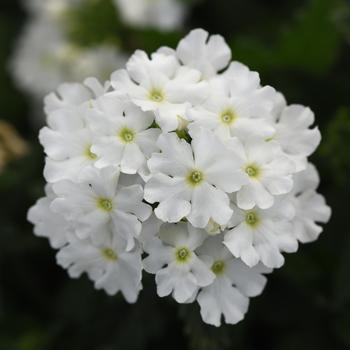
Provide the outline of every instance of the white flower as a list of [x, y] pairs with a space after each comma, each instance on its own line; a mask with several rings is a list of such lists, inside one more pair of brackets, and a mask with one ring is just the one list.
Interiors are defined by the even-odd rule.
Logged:
[[231, 193], [240, 189], [246, 181], [246, 177], [241, 169], [241, 164], [233, 152], [226, 148], [214, 134], [207, 130], [202, 129], [194, 135], [191, 144], [178, 138], [176, 134], [162, 134], [159, 138], [158, 143], [161, 153], [154, 153], [148, 164], [152, 175], [145, 186], [145, 199], [151, 203], [160, 202], [155, 211], [156, 216], [160, 219], [167, 222], [177, 222], [185, 217], [196, 227], [205, 228], [211, 218], [220, 225], [226, 225], [232, 214], [227, 193]]
[[201, 247], [197, 250], [199, 257], [205, 261], [215, 275], [215, 279], [211, 285], [202, 288], [197, 297], [197, 300], [201, 308], [201, 315], [205, 323], [217, 326], [221, 325], [222, 314], [227, 324], [235, 324], [242, 320], [248, 308], [249, 302], [249, 297], [259, 296], [264, 288], [267, 281], [266, 277], [261, 274], [271, 272], [271, 270], [260, 264], [252, 268], [247, 267], [240, 259], [233, 258], [231, 254], [223, 244], [221, 235], [212, 238], [208, 238]]
[[44, 148], [47, 157], [44, 172], [45, 177], [48, 182], [54, 182], [65, 179], [70, 179], [75, 181], [85, 169], [92, 167], [98, 157], [92, 152], [91, 148], [93, 141], [93, 133], [87, 125], [86, 119], [89, 109], [87, 106], [83, 105], [78, 107], [70, 107], [58, 109], [50, 113], [48, 117], [48, 127], [41, 129], [39, 136], [40, 141]]
[[58, 86], [56, 91], [48, 94], [44, 99], [44, 109], [46, 114], [48, 115], [58, 109], [70, 107], [75, 107], [87, 102], [96, 97], [103, 94], [108, 91], [109, 85], [108, 81], [103, 87], [97, 79], [93, 78], [89, 78], [84, 81], [84, 84], [78, 83], [64, 83]]
[[326, 204], [324, 197], [316, 192], [320, 179], [316, 169], [310, 162], [305, 170], [295, 175], [294, 180], [295, 184], [292, 195], [290, 197], [292, 200], [296, 210], [296, 215], [292, 222], [294, 227], [294, 232], [297, 239], [303, 243], [311, 242], [317, 239], [323, 229], [318, 223], [326, 223], [329, 221], [331, 214], [331, 209]]
[[133, 249], [135, 237], [141, 232], [141, 221], [145, 221], [151, 215], [151, 207], [142, 202], [143, 194], [143, 188], [139, 185], [135, 185], [126, 187], [118, 185], [119, 172], [113, 168], [105, 168], [98, 171], [97, 169], [89, 169], [82, 177], [80, 183], [74, 183], [68, 180], [59, 181], [53, 185], [53, 189], [58, 198], [53, 201], [51, 207], [54, 212], [61, 213], [65, 218], [73, 223], [78, 238], [83, 239], [91, 237], [94, 243], [99, 244], [103, 243], [109, 236], [111, 228], [113, 232], [127, 240], [127, 250]]
[[68, 242], [68, 237], [73, 234], [73, 231], [70, 224], [62, 215], [55, 213], [51, 210], [50, 206], [52, 202], [56, 197], [51, 188], [48, 184], [45, 189], [46, 196], [38, 200], [35, 205], [30, 208], [27, 215], [28, 221], [34, 225], [34, 234], [40, 237], [46, 237], [49, 241], [52, 248], [60, 248]]
[[140, 27], [154, 27], [164, 31], [174, 29], [180, 27], [184, 19], [185, 13], [185, 9], [184, 5], [181, 1], [177, 0], [114, 0], [118, 10], [125, 22], [133, 26]]
[[272, 138], [280, 144], [284, 152], [295, 162], [297, 171], [305, 169], [307, 164], [307, 157], [312, 154], [320, 143], [321, 137], [318, 127], [311, 128], [315, 120], [313, 112], [309, 108], [299, 105], [291, 105], [289, 106], [285, 106], [277, 117], [275, 123], [276, 132]]
[[131, 251], [126, 251], [126, 243], [114, 236], [114, 237], [99, 245], [95, 245], [88, 239], [73, 239], [57, 253], [57, 260], [58, 264], [67, 269], [71, 278], [76, 278], [80, 277], [82, 273], [86, 272], [91, 280], [95, 282], [95, 289], [104, 289], [109, 295], [113, 295], [120, 291], [128, 302], [132, 303], [136, 302], [138, 294], [142, 287], [141, 283], [142, 273], [141, 250], [137, 246]]
[[154, 116], [150, 113], [142, 112], [140, 108], [129, 102], [109, 97], [105, 97], [97, 100], [97, 107], [93, 116], [90, 120], [90, 124], [94, 131], [95, 139], [91, 150], [98, 158], [95, 165], [100, 168], [112, 165], [116, 166], [120, 165], [122, 173], [134, 174], [146, 165], [146, 160], [150, 158], [151, 153], [157, 151], [156, 142], [161, 130], [154, 128], [150, 128], [154, 120]]
[[250, 267], [257, 265], [260, 261], [266, 266], [272, 268], [278, 268], [282, 266], [284, 262], [284, 258], [281, 252], [294, 252], [298, 249], [298, 244], [293, 232], [293, 228], [291, 221], [295, 214], [294, 208], [290, 201], [280, 199], [273, 207], [264, 210], [256, 207], [246, 211], [235, 208], [233, 216], [229, 225], [234, 228], [225, 231], [224, 243], [234, 256], [241, 259], [244, 263]]
[[251, 72], [247, 67], [237, 62], [233, 62], [228, 69], [222, 74], [215, 76], [210, 82], [210, 86], [212, 93], [203, 105], [196, 106], [188, 111], [188, 118], [194, 122], [189, 125], [190, 130], [200, 127], [205, 127], [211, 129], [222, 138], [226, 139], [231, 136], [236, 136], [242, 139], [257, 136], [263, 138], [271, 137], [275, 132], [273, 124], [270, 120], [276, 93], [274, 89], [268, 86], [261, 88], [259, 76], [255, 72]]
[[203, 102], [207, 96], [208, 92], [208, 87], [206, 83], [200, 80], [202, 75], [199, 71], [186, 66], [180, 66], [175, 56], [158, 53], [153, 53], [150, 60], [144, 51], [136, 51], [127, 64], [127, 70], [120, 70], [113, 73], [111, 79], [112, 86], [116, 89], [116, 93], [126, 93], [136, 105], [140, 106], [142, 110], [155, 112], [157, 122], [164, 131], [171, 131], [177, 129], [181, 120], [186, 118], [186, 112], [187, 108]]
[[213, 272], [199, 259], [195, 253], [195, 249], [199, 247], [203, 242], [207, 235], [205, 231], [197, 229], [186, 223], [180, 223], [176, 224], [165, 224], [161, 227], [159, 235], [160, 240], [156, 237], [148, 243], [144, 248], [149, 255], [144, 261], [144, 267], [147, 272], [156, 274], [157, 291], [159, 296], [162, 297], [172, 294], [175, 300], [180, 303], [185, 303], [195, 295], [199, 287], [203, 287], [209, 285], [214, 280], [215, 276]]
[[187, 36], [180, 41], [176, 50], [177, 58], [185, 65], [201, 71], [204, 79], [210, 78], [216, 75], [220, 71], [228, 66], [231, 58], [231, 50], [221, 35], [215, 35], [209, 36], [208, 32], [202, 29], [194, 29]]
[[249, 180], [248, 184], [243, 186], [237, 193], [237, 206], [244, 210], [252, 209], [256, 204], [259, 208], [266, 209], [272, 206], [276, 196], [288, 193], [292, 190], [293, 184], [292, 175], [295, 171], [294, 163], [282, 152], [278, 144], [254, 138], [246, 141], [243, 146], [235, 137], [228, 141], [229, 146], [233, 149], [240, 158], [243, 165], [242, 168], [246, 174]]
[[223, 94], [216, 93], [209, 98], [204, 104], [193, 108], [188, 111], [188, 119], [194, 122], [189, 124], [189, 130], [195, 130], [204, 127], [213, 131], [224, 141], [233, 136], [241, 138], [239, 139], [250, 138], [254, 136], [264, 138], [271, 137], [275, 132], [273, 125], [268, 120], [258, 117], [264, 115], [258, 111], [263, 110], [265, 106], [259, 106], [260, 100], [255, 96], [249, 96], [242, 97], [238, 96], [232, 97], [228, 97]]

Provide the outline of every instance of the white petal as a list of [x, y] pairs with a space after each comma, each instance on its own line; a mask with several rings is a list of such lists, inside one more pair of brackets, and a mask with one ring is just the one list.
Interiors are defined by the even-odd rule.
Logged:
[[233, 212], [229, 204], [229, 199], [227, 195], [222, 191], [206, 183], [203, 183], [194, 189], [193, 192], [191, 202], [191, 212], [187, 217], [191, 224], [197, 227], [202, 228], [206, 227], [210, 219], [212, 219], [220, 225], [224, 225], [228, 222], [231, 217]]

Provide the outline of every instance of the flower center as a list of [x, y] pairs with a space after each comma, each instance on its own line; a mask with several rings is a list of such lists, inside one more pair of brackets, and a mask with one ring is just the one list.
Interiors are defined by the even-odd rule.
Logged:
[[220, 118], [223, 123], [227, 125], [231, 125], [234, 121], [236, 119], [236, 115], [234, 111], [231, 109], [227, 109], [220, 114]]
[[201, 171], [197, 170], [193, 170], [188, 174], [187, 179], [188, 183], [192, 186], [196, 186], [200, 184], [203, 181], [204, 177], [203, 173]]
[[88, 159], [93, 160], [95, 160], [97, 157], [97, 155], [91, 151], [91, 146], [88, 146], [85, 151], [85, 155]]
[[127, 143], [131, 143], [133, 142], [135, 138], [135, 134], [134, 130], [133, 130], [129, 128], [125, 127], [126, 128], [121, 129], [119, 133], [119, 138], [123, 141], [121, 142]]
[[105, 248], [101, 250], [101, 252], [103, 256], [106, 260], [112, 261], [116, 261], [118, 258], [117, 254], [110, 248]]
[[225, 269], [225, 265], [224, 261], [219, 260], [214, 262], [211, 268], [212, 272], [216, 275], [222, 275]]
[[249, 164], [251, 165], [246, 166], [245, 171], [248, 176], [252, 178], [257, 178], [259, 176], [260, 172], [260, 171], [259, 167], [254, 164]]
[[113, 208], [113, 204], [111, 200], [107, 198], [100, 198], [97, 200], [97, 204], [99, 208], [105, 211], [110, 212]]
[[160, 89], [154, 88], [150, 91], [149, 96], [149, 97], [152, 101], [160, 103], [161, 102], [164, 100], [164, 94]]
[[251, 211], [246, 214], [245, 219], [246, 224], [247, 224], [252, 227], [256, 227], [260, 221], [258, 216], [256, 212]]
[[191, 256], [191, 251], [186, 247], [180, 247], [182, 248], [178, 248], [175, 253], [176, 261], [179, 263], [187, 263]]
[[216, 235], [221, 233], [221, 226], [211, 218], [210, 218], [208, 223], [205, 229], [209, 235]]

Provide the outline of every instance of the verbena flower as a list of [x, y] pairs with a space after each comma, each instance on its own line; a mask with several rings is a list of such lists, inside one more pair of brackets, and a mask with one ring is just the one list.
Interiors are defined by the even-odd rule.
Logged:
[[57, 255], [57, 263], [68, 270], [69, 275], [73, 278], [78, 278], [82, 273], [87, 273], [88, 277], [93, 281], [96, 289], [104, 289], [109, 295], [113, 295], [120, 291], [129, 303], [134, 303], [142, 286], [141, 282], [142, 274], [141, 251], [136, 245], [131, 252], [126, 250], [126, 242], [115, 237], [105, 240], [101, 245], [96, 245], [88, 239], [83, 239], [72, 238], [67, 245], [62, 248]]
[[46, 237], [49, 241], [52, 248], [60, 248], [68, 243], [69, 237], [74, 234], [74, 230], [69, 221], [66, 220], [63, 215], [58, 214], [52, 211], [51, 208], [52, 201], [57, 198], [50, 185], [46, 185], [45, 189], [46, 195], [45, 197], [39, 199], [36, 203], [28, 212], [28, 219], [34, 226], [34, 234], [40, 237]]
[[224, 243], [234, 256], [241, 258], [244, 263], [251, 267], [261, 262], [268, 267], [273, 268], [277, 268], [282, 266], [284, 262], [282, 251], [289, 252], [295, 252], [298, 247], [297, 241], [293, 234], [293, 227], [291, 221], [295, 216], [295, 210], [289, 200], [278, 200], [274, 206], [268, 209], [262, 209], [255, 207], [249, 210], [243, 210], [236, 208], [229, 224], [229, 229], [224, 232]]
[[160, 53], [153, 53], [150, 60], [145, 52], [141, 51], [136, 51], [127, 64], [127, 69], [117, 71], [111, 75], [111, 82], [117, 94], [124, 93], [130, 98], [132, 102], [141, 107], [142, 110], [155, 112], [156, 121], [164, 131], [171, 131], [177, 129], [182, 119], [187, 119], [186, 114], [187, 108], [197, 104], [202, 104], [209, 93], [207, 82], [201, 81], [201, 74], [198, 70], [182, 65], [174, 55], [167, 55]]
[[297, 105], [287, 106], [283, 95], [271, 87], [261, 85], [259, 75], [238, 62], [230, 62], [231, 53], [222, 36], [210, 36], [204, 30], [196, 29], [181, 41], [176, 50], [164, 47], [149, 56], [138, 50], [128, 62], [125, 70], [118, 70], [112, 74], [111, 81], [100, 83], [97, 79], [89, 78], [82, 84], [64, 84], [44, 99], [48, 125], [40, 131], [40, 140], [46, 155], [44, 174], [47, 181], [46, 194], [29, 211], [27, 219], [35, 225], [34, 231], [36, 235], [48, 238], [53, 248], [58, 249], [57, 260], [75, 278], [86, 272], [97, 288], [113, 295], [120, 290], [128, 302], [135, 302], [141, 287], [142, 270], [155, 275], [158, 296], [163, 297], [170, 295], [179, 303], [198, 302], [203, 321], [218, 327], [222, 322], [234, 324], [242, 320], [248, 309], [249, 298], [261, 294], [267, 280], [265, 275], [284, 264], [284, 253], [296, 252], [298, 244], [316, 240], [323, 229], [320, 224], [329, 221], [330, 211], [322, 195], [316, 192], [320, 180], [315, 167], [308, 163], [308, 158], [320, 142], [320, 132], [313, 126], [314, 116], [310, 109]]
[[249, 297], [254, 297], [260, 294], [263, 290], [267, 281], [266, 277], [261, 274], [270, 272], [272, 270], [260, 264], [251, 269], [239, 259], [234, 258], [226, 248], [222, 244], [222, 237], [217, 236], [212, 238], [208, 238], [198, 250], [199, 258], [202, 257], [215, 276], [214, 282], [208, 286], [202, 288], [198, 295], [197, 300], [201, 308], [201, 314], [204, 321], [215, 326], [220, 326], [222, 315], [226, 323], [235, 324], [243, 319], [249, 304]]
[[74, 221], [75, 232], [79, 238], [84, 239], [90, 237], [95, 243], [100, 244], [106, 239], [110, 237], [110, 231], [123, 237], [128, 242], [127, 246], [130, 250], [134, 245], [134, 239], [141, 231], [141, 221], [145, 221], [151, 215], [151, 207], [142, 202], [143, 196], [143, 191], [142, 186], [137, 184], [130, 186], [122, 186], [118, 184], [119, 171], [112, 168], [105, 168], [99, 171], [96, 169], [90, 169], [84, 173], [78, 183], [67, 180], [58, 181], [52, 186], [57, 198], [52, 201], [51, 207], [54, 212], [61, 214], [69, 221]]
[[228, 194], [239, 190], [246, 181], [245, 175], [241, 169], [242, 164], [233, 151], [229, 150], [217, 137], [207, 130], [202, 129], [192, 137], [191, 145], [174, 134], [164, 134], [159, 137], [158, 143], [161, 153], [154, 153], [148, 164], [151, 174], [149, 181], [145, 184], [145, 199], [151, 203], [160, 202], [155, 211], [156, 216], [166, 222], [177, 222], [185, 217], [196, 227], [204, 228], [208, 225], [210, 218], [222, 226], [228, 222], [232, 214]]
[[157, 151], [156, 141], [160, 133], [159, 128], [150, 128], [154, 121], [154, 116], [150, 113], [144, 112], [138, 107], [128, 102], [109, 97], [101, 98], [96, 101], [96, 108], [94, 115], [90, 115], [91, 121], [91, 125], [95, 132], [95, 137], [94, 144], [91, 148], [91, 152], [96, 155], [96, 167], [101, 168], [108, 166], [120, 166], [122, 172], [130, 174], [137, 173], [142, 167], [146, 166], [146, 162], [153, 152]]
[[199, 287], [203, 287], [211, 284], [215, 278], [214, 274], [204, 262], [197, 257], [195, 250], [202, 244], [206, 237], [206, 232], [202, 230], [194, 228], [190, 224], [182, 223], [176, 224], [165, 224], [160, 228], [159, 239], [155, 238], [143, 247], [149, 255], [143, 262], [145, 269], [147, 272], [156, 274], [157, 290], [159, 296], [163, 297], [172, 293], [176, 301], [180, 303], [187, 302], [197, 292]]
[[313, 164], [308, 163], [307, 168], [303, 171], [295, 175], [294, 181], [295, 185], [292, 192], [289, 196], [295, 207], [295, 216], [292, 222], [295, 236], [301, 243], [306, 243], [311, 242], [317, 239], [323, 229], [320, 223], [326, 223], [329, 221], [331, 214], [331, 208], [327, 206], [324, 197], [320, 194], [316, 192], [320, 181], [317, 170]]

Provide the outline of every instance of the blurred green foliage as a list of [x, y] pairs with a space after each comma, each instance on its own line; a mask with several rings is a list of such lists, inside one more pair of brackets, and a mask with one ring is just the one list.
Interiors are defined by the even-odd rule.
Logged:
[[338, 183], [346, 186], [350, 172], [350, 164], [349, 160], [350, 150], [350, 112], [348, 108], [344, 107], [338, 110], [329, 126], [325, 132], [325, 136], [328, 142], [322, 145], [320, 149], [320, 154], [330, 162], [330, 167], [332, 170], [332, 175], [335, 179], [334, 180]]
[[64, 18], [64, 24], [66, 27], [71, 40], [83, 46], [89, 46], [98, 45], [105, 42], [120, 45], [121, 40], [120, 35], [121, 26], [118, 19], [112, 0], [87, 0], [84, 2], [85, 6], [75, 6], [67, 12]]
[[304, 70], [314, 74], [323, 75], [334, 63], [338, 56], [339, 45], [340, 41], [340, 34], [336, 29], [330, 15], [335, 8], [334, 3], [337, 1], [321, 0], [312, 0], [296, 11], [289, 23], [284, 24], [276, 34], [276, 38], [271, 42], [263, 44], [259, 42], [256, 38], [239, 37], [233, 40], [233, 46], [237, 54], [237, 59], [248, 58], [247, 64], [259, 67], [261, 69], [283, 69], [283, 68]]
[[263, 83], [272, 85], [283, 92], [290, 103], [304, 103], [314, 110], [323, 135], [322, 145], [312, 159], [320, 170], [322, 182], [321, 188], [333, 210], [332, 220], [316, 243], [302, 246], [297, 254], [287, 256], [285, 266], [270, 276], [268, 285], [262, 296], [252, 300], [246, 319], [236, 326], [224, 326], [218, 329], [202, 324], [197, 305], [177, 305], [169, 298], [161, 299], [156, 296], [152, 277], [146, 277], [144, 288], [136, 305], [127, 305], [120, 296], [112, 297], [96, 291], [86, 277], [72, 281], [55, 263], [54, 253], [45, 240], [33, 237], [31, 225], [26, 222], [26, 211], [43, 192], [44, 182], [42, 178], [43, 154], [37, 140], [37, 129], [31, 121], [30, 99], [16, 89], [6, 68], [16, 37], [26, 20], [25, 14], [18, 0], [3, 0], [0, 5], [0, 74], [1, 118], [12, 122], [30, 144], [30, 153], [24, 158], [11, 163], [0, 176], [0, 349], [9, 350], [134, 350], [158, 348], [192, 350], [223, 350], [227, 349], [254, 350], [309, 350], [350, 349], [350, 222], [348, 212], [350, 193], [350, 41], [350, 2], [343, 0], [216, 0], [191, 1], [191, 8], [184, 32], [160, 33], [154, 30], [134, 30], [123, 25], [111, 6], [110, 0], [89, 0], [83, 9], [77, 9], [66, 15], [66, 25], [72, 39], [79, 45], [91, 45], [105, 41], [117, 45], [130, 52], [137, 48], [150, 52], [163, 45], [173, 46], [188, 29], [200, 26], [212, 32], [224, 34], [233, 49], [234, 57], [260, 72]]

